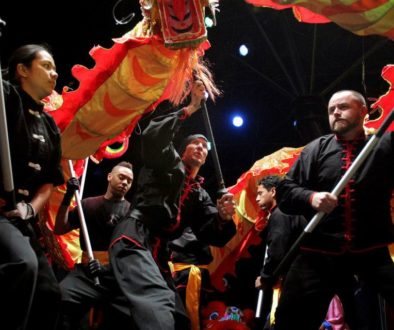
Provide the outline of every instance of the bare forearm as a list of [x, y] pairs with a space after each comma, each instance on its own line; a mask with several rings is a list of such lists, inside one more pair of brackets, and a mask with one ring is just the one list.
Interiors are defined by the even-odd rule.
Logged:
[[34, 209], [36, 214], [42, 210], [44, 206], [48, 201], [52, 193], [53, 189], [53, 185], [48, 183], [41, 186], [38, 190], [33, 198], [30, 202]]
[[57, 235], [62, 235], [68, 233], [71, 229], [69, 222], [68, 223], [69, 206], [63, 205], [62, 203], [59, 208], [56, 218], [54, 229], [54, 233]]

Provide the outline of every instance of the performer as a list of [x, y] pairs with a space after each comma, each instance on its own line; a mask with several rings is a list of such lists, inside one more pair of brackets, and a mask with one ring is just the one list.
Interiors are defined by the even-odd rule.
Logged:
[[[384, 297], [387, 304], [394, 306], [394, 265], [387, 246], [394, 241], [394, 231], [391, 216], [390, 203], [394, 185], [394, 132], [385, 133], [362, 167], [349, 182], [339, 197], [329, 193], [360, 152], [368, 139], [364, 133], [363, 122], [368, 110], [364, 97], [356, 91], [346, 90], [335, 93], [331, 98], [328, 105], [328, 114], [330, 126], [333, 133], [316, 139], [304, 148], [299, 158], [292, 167], [286, 178], [277, 188], [279, 206], [285, 213], [302, 214], [310, 220], [316, 211], [328, 214], [311, 234], [307, 234], [301, 245], [301, 250], [292, 265], [286, 277], [276, 316], [276, 329], [291, 329], [297, 319], [297, 328], [306, 330], [318, 328], [324, 318], [332, 297], [337, 293], [340, 297], [345, 309], [345, 318], [349, 313], [349, 302], [343, 300], [339, 293], [355, 275], [367, 283]], [[350, 328], [352, 328], [351, 319], [347, 318]]]
[[6, 197], [3, 190], [0, 194], [0, 205], [1, 209], [0, 222], [0, 299], [1, 303], [0, 311], [1, 329], [55, 329], [60, 299], [60, 292], [56, 278], [43, 251], [33, 227], [37, 213], [40, 212], [50, 197], [53, 187], [64, 183], [60, 162], [61, 156], [60, 133], [52, 117], [43, 111], [44, 107], [42, 100], [53, 92], [58, 76], [54, 60], [49, 50], [41, 45], [30, 44], [22, 46], [14, 51], [9, 60], [8, 71], [5, 76], [10, 82], [3, 81], [6, 113], [9, 137], [14, 185], [17, 204], [15, 209], [6, 212]]
[[[74, 269], [61, 281], [60, 286], [62, 294], [62, 329], [78, 329], [83, 317], [93, 306], [104, 306], [111, 305], [122, 314], [129, 316], [129, 311], [112, 272], [109, 268], [108, 249], [113, 229], [120, 219], [126, 215], [130, 207], [130, 203], [124, 198], [132, 186], [133, 178], [133, 172], [131, 163], [123, 161], [113, 167], [111, 171], [107, 176], [108, 186], [104, 195], [82, 199], [81, 204], [95, 260], [89, 261], [84, 236], [80, 234], [80, 244], [83, 252], [82, 263], [76, 264]], [[74, 229], [81, 228], [79, 216], [76, 208], [69, 214], [69, 207], [72, 197], [79, 186], [77, 178], [71, 178], [67, 184], [67, 191], [57, 214], [54, 233], [60, 235], [65, 234]], [[100, 285], [96, 285], [94, 281], [95, 276], [99, 277]]]
[[177, 153], [173, 144], [174, 137], [184, 120], [199, 109], [205, 93], [204, 84], [197, 79], [192, 88], [190, 104], [181, 110], [152, 119], [142, 134], [142, 152], [143, 166], [138, 176], [135, 204], [129, 216], [119, 223], [114, 232], [110, 251], [110, 261], [117, 279], [129, 302], [135, 329], [151, 330], [155, 329], [170, 330], [176, 329], [185, 330], [190, 328], [188, 318], [174, 285], [168, 265], [167, 242], [180, 236], [186, 226], [190, 226], [197, 237], [205, 242], [219, 246], [223, 245], [235, 231], [235, 226], [231, 218], [234, 211], [232, 194], [225, 194], [217, 203], [218, 209], [196, 179], [199, 169], [205, 162], [208, 151], [206, 138], [199, 134], [188, 137], [184, 144], [184, 152]]
[[[273, 278], [274, 272], [281, 261], [297, 238], [302, 232], [306, 224], [306, 219], [301, 216], [284, 214], [277, 206], [276, 189], [282, 178], [276, 175], [265, 177], [259, 181], [258, 186], [256, 199], [257, 203], [261, 209], [269, 212], [268, 217], [268, 223], [262, 233], [262, 240], [265, 245], [265, 258], [263, 267], [261, 268], [260, 275], [256, 278], [255, 283], [256, 288], [264, 290], [264, 305], [268, 305], [268, 308], [264, 306], [263, 319], [268, 315], [271, 307], [270, 303], [272, 300], [272, 288], [276, 285], [280, 285], [281, 278]], [[264, 329], [269, 329], [274, 320], [270, 318], [267, 318]], [[286, 269], [280, 275], [285, 276]]]
[[265, 288], [270, 286], [279, 279], [271, 279], [276, 268], [298, 236], [301, 234], [306, 224], [306, 219], [301, 216], [295, 216], [284, 214], [277, 206], [276, 193], [276, 189], [282, 179], [278, 176], [273, 175], [267, 176], [259, 181], [256, 200], [260, 208], [269, 212], [268, 219], [268, 223], [263, 232], [264, 238], [263, 240], [266, 244], [267, 251], [264, 265], [261, 270], [260, 275], [256, 279], [256, 287], [261, 288]]

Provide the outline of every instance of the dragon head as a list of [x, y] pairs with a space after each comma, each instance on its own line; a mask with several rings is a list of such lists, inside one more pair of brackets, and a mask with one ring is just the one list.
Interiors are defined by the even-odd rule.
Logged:
[[216, 13], [218, 10], [218, 0], [144, 0], [140, 0], [141, 10], [144, 17], [142, 25], [144, 27], [138, 31], [144, 35], [158, 35], [164, 40], [164, 44], [169, 48], [175, 49], [189, 47], [197, 47], [207, 40], [207, 32], [204, 21], [205, 17], [205, 7], [209, 7], [214, 22], [216, 22]]

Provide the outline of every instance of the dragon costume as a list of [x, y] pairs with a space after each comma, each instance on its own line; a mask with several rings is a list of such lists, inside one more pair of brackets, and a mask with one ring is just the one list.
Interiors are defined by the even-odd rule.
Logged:
[[[80, 82], [76, 90], [70, 91], [65, 87], [61, 95], [53, 94], [47, 101], [47, 111], [50, 111], [61, 131], [62, 137], [62, 158], [82, 162], [87, 156], [99, 162], [104, 158], [120, 157], [128, 148], [128, 140], [138, 121], [143, 115], [154, 110], [156, 105], [167, 99], [177, 106], [188, 94], [190, 86], [189, 82], [195, 74], [203, 80], [208, 92], [212, 98], [218, 93], [210, 73], [203, 60], [204, 52], [210, 47], [204, 22], [205, 14], [205, 7], [209, 7], [214, 17], [217, 6], [216, 1], [187, 0], [139, 0], [143, 18], [133, 29], [119, 38], [115, 38], [113, 46], [108, 49], [97, 46], [89, 52], [95, 62], [94, 68], [89, 69], [81, 65], [75, 65], [72, 69], [73, 76]], [[58, 251], [51, 256], [67, 269], [80, 257], [75, 253], [70, 254], [67, 249], [70, 239], [74, 242], [78, 233], [69, 237], [48, 235], [53, 227], [55, 218], [65, 187], [61, 187], [53, 196], [40, 223], [46, 240], [52, 251]], [[115, 142], [121, 146], [116, 149], [111, 147]], [[69, 176], [65, 166], [65, 177]]]

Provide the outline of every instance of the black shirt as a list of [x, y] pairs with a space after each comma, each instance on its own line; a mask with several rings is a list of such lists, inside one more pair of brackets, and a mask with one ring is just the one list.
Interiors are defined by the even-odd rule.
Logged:
[[[10, 149], [16, 200], [28, 202], [32, 199], [40, 186], [49, 183], [55, 186], [63, 184], [64, 180], [60, 163], [61, 155], [60, 132], [53, 119], [48, 113], [44, 112], [44, 104], [35, 102], [29, 95], [22, 90], [15, 87], [3, 81]], [[1, 183], [1, 189], [4, 187]]]

